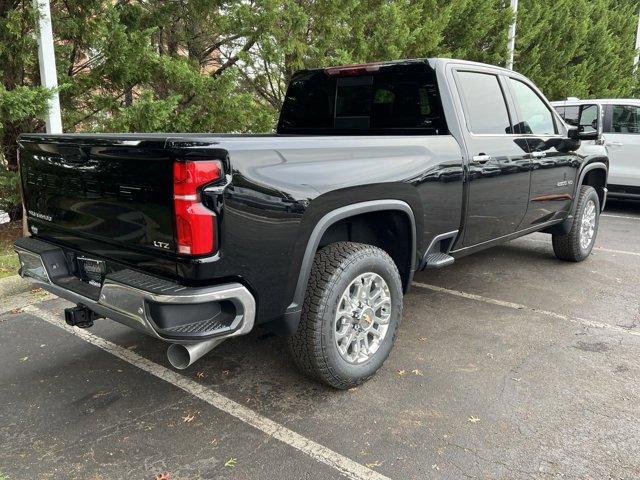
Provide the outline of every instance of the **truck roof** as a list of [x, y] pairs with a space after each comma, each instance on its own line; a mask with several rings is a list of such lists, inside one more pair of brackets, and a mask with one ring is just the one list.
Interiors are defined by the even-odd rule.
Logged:
[[335, 66], [302, 69], [295, 73], [306, 73], [323, 71], [331, 73], [332, 72], [337, 73], [341, 71], [356, 70], [362, 70], [364, 74], [367, 70], [373, 72], [380, 68], [386, 67], [408, 65], [426, 64], [434, 68], [438, 65], [442, 65], [453, 62], [457, 64], [466, 64], [472, 66], [479, 66], [502, 71], [506, 73], [520, 75], [519, 73], [499, 66], [466, 60], [448, 58], [444, 57], [431, 57], [427, 58], [404, 59], [363, 63], [339, 65]]
[[618, 104], [622, 103], [636, 105], [640, 105], [640, 99], [622, 98], [611, 98], [607, 99], [572, 99], [555, 101], [549, 102], [554, 106], [572, 106], [597, 103], [600, 104]]

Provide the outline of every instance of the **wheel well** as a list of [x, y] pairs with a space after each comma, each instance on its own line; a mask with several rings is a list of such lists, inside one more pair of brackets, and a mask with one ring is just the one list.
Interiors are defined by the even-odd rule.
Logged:
[[342, 219], [330, 226], [324, 233], [319, 242], [318, 249], [335, 242], [342, 241], [349, 241], [373, 245], [385, 250], [393, 260], [399, 271], [405, 292], [410, 281], [412, 267], [411, 263], [413, 246], [412, 239], [413, 234], [410, 220], [404, 212], [390, 210], [379, 211], [364, 213]]
[[601, 168], [596, 168], [591, 170], [586, 173], [584, 178], [582, 184], [592, 186], [596, 191], [599, 197], [600, 205], [603, 206], [604, 204], [604, 191], [606, 183], [606, 171]]

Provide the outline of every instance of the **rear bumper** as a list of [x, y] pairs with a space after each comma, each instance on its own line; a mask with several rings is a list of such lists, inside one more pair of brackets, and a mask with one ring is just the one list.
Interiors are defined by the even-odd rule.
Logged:
[[232, 283], [207, 287], [188, 287], [157, 277], [127, 269], [108, 273], [100, 287], [93, 287], [73, 276], [68, 253], [55, 244], [32, 238], [21, 238], [14, 243], [14, 247], [20, 258], [20, 275], [36, 283], [45, 290], [74, 303], [83, 304], [98, 314], [160, 339], [174, 343], [188, 344], [197, 343], [213, 338], [224, 338], [246, 334], [252, 330], [255, 321], [256, 309], [255, 299], [246, 287], [238, 283]]

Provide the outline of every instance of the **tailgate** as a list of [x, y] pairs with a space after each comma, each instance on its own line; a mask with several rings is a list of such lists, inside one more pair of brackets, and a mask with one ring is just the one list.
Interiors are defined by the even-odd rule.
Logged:
[[20, 137], [20, 165], [26, 210], [32, 233], [101, 254], [108, 250], [100, 242], [140, 252], [174, 251], [173, 200], [172, 192], [173, 184], [172, 159], [168, 151], [164, 149], [165, 138], [132, 139], [94, 136], [32, 136]]

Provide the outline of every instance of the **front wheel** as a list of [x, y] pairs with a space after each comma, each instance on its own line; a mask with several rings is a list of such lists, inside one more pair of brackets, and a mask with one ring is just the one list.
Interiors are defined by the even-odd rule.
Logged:
[[343, 389], [354, 387], [371, 377], [382, 365], [388, 356], [393, 345], [402, 315], [402, 285], [396, 265], [386, 252], [374, 246], [349, 242], [338, 242], [323, 248], [315, 256], [304, 302], [300, 323], [296, 333], [289, 341], [289, 347], [295, 362], [304, 373], [333, 387]]
[[568, 233], [559, 235], [553, 235], [552, 240], [554, 252], [559, 259], [567, 261], [580, 262], [589, 256], [593, 248], [597, 234], [599, 223], [600, 203], [596, 190], [592, 187], [587, 185], [583, 185], [580, 190], [577, 200], [576, 215], [571, 229]]

